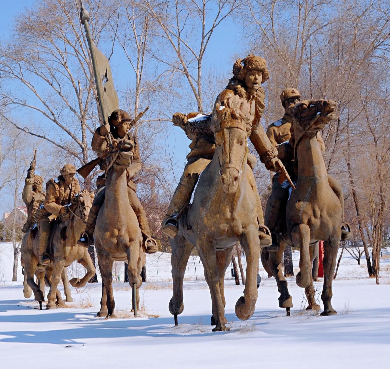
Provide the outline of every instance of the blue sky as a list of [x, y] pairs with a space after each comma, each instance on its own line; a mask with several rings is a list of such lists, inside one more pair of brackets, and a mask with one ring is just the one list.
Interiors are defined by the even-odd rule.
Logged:
[[[239, 25], [232, 21], [224, 22], [221, 27], [217, 28], [211, 40], [205, 55], [205, 64], [208, 70], [214, 70], [230, 76], [233, 62], [233, 57], [236, 55], [246, 56], [241, 54], [245, 47], [241, 38]], [[15, 19], [18, 16], [26, 9], [33, 7], [38, 0], [18, 0], [14, 1], [2, 1], [2, 10], [0, 13], [0, 39], [7, 39], [12, 31], [12, 26]], [[178, 180], [180, 176], [186, 161], [185, 157], [189, 150], [187, 146], [191, 143], [187, 138], [182, 130], [173, 126], [169, 133], [169, 137], [165, 143], [166, 147], [174, 154], [177, 159], [177, 166], [175, 172], [175, 179]], [[115, 69], [121, 66], [113, 65], [112, 66], [115, 83], [115, 75], [121, 75]], [[177, 111], [173, 106], [172, 111], [168, 113], [172, 114]], [[196, 110], [195, 100], [192, 110]]]

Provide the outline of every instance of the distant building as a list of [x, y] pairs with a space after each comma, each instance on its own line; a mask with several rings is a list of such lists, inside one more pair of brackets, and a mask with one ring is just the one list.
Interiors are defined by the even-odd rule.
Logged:
[[17, 239], [21, 238], [22, 232], [21, 234], [21, 229], [26, 221], [27, 219], [27, 207], [20, 206], [11, 211], [13, 212], [5, 213], [2, 220], [0, 230], [1, 230], [0, 239], [4, 241], [9, 241], [12, 233], [13, 223], [15, 218], [16, 223], [16, 227]]

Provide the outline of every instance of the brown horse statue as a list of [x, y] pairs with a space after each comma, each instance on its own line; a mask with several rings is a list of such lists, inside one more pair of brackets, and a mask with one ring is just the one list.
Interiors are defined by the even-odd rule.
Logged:
[[296, 277], [297, 286], [304, 288], [308, 299], [308, 309], [320, 310], [320, 306], [315, 301], [312, 274], [313, 248], [319, 240], [324, 240], [324, 280], [322, 298], [324, 309], [321, 315], [331, 315], [336, 313], [331, 304], [332, 292], [332, 283], [341, 234], [342, 214], [342, 206], [337, 196], [330, 186], [327, 172], [321, 149], [316, 137], [317, 133], [321, 130], [334, 118], [335, 102], [324, 100], [313, 100], [309, 101], [302, 101], [295, 106], [293, 114], [293, 126], [295, 142], [294, 152], [297, 174], [296, 189], [292, 191], [286, 207], [286, 233], [279, 237], [279, 249], [275, 252], [266, 249], [262, 250], [262, 262], [266, 270], [275, 277], [280, 294], [279, 301], [279, 306], [287, 309], [287, 315], [292, 305], [292, 301], [282, 269], [283, 252], [287, 243], [300, 249], [299, 272]]
[[[64, 302], [57, 288], [60, 278], [62, 279], [67, 302], [73, 301], [69, 287], [69, 283], [75, 287], [83, 287], [95, 273], [95, 269], [87, 249], [77, 245], [77, 237], [85, 225], [85, 222], [92, 204], [92, 199], [88, 191], [85, 190], [76, 196], [72, 204], [69, 204], [69, 216], [60, 222], [56, 220], [55, 221], [52, 237], [52, 255], [50, 264], [44, 267], [38, 264], [39, 260], [38, 250], [39, 238], [39, 232], [37, 227], [28, 230], [22, 240], [21, 253], [21, 262], [24, 272], [24, 296], [28, 299], [31, 295], [31, 289], [34, 294], [35, 300], [39, 302], [41, 309], [44, 299], [44, 293], [45, 283], [50, 286], [47, 308], [49, 309], [58, 306], [64, 306]], [[68, 283], [67, 271], [67, 267], [76, 260], [88, 270], [86, 274], [80, 282], [76, 277]], [[37, 278], [38, 284], [34, 282], [34, 275]]]
[[[38, 265], [36, 269], [35, 274], [37, 281], [37, 289], [35, 295], [35, 299], [39, 302], [41, 311], [42, 309], [42, 302], [44, 301], [45, 285], [50, 286], [51, 283], [52, 265], [44, 266]], [[23, 293], [25, 298], [30, 298], [32, 294], [32, 289], [28, 283], [27, 276], [25, 269], [25, 264], [23, 258], [24, 253], [24, 257], [32, 257], [31, 255], [27, 255], [25, 251], [24, 251], [22, 255], [22, 264], [24, 277], [23, 286]], [[61, 274], [61, 279], [64, 287], [64, 291], [66, 298], [65, 302], [73, 302], [73, 300], [69, 286], [69, 282], [67, 274], [67, 268], [65, 267]], [[57, 288], [57, 303], [60, 305], [64, 305], [60, 292], [59, 292]]]
[[142, 248], [142, 235], [136, 215], [130, 204], [128, 199], [127, 182], [127, 168], [131, 165], [132, 155], [132, 151], [121, 151], [112, 154], [113, 165], [109, 169], [107, 173], [105, 195], [105, 199], [97, 218], [94, 234], [95, 246], [96, 246], [99, 266], [102, 279], [102, 291], [101, 308], [97, 316], [110, 318], [115, 316], [114, 314], [115, 304], [112, 285], [112, 270], [114, 261], [126, 261], [128, 264], [128, 269], [129, 283], [133, 291], [133, 303], [134, 315], [137, 315], [137, 310], [139, 302], [138, 289], [142, 285], [141, 272], [142, 268], [145, 263], [145, 255]]
[[247, 163], [248, 148], [247, 143], [247, 134], [243, 123], [237, 122], [233, 125], [222, 127], [215, 133], [216, 149], [212, 160], [201, 175], [194, 196], [193, 202], [187, 214], [183, 214], [179, 220], [179, 231], [177, 236], [170, 240], [172, 251], [172, 258], [173, 296], [169, 304], [170, 311], [175, 317], [175, 324], [177, 324], [177, 315], [183, 311], [183, 281], [186, 265], [191, 252], [195, 245], [204, 267], [205, 277], [209, 287], [212, 301], [212, 314], [211, 323], [216, 326], [212, 331], [227, 331], [225, 314], [224, 279], [227, 267], [231, 260], [233, 246], [239, 241], [243, 247], [247, 258], [246, 281], [244, 295], [238, 299], [235, 309], [237, 317], [243, 320], [247, 320], [253, 315], [258, 294], [257, 289], [257, 277], [260, 252], [260, 243], [258, 230], [256, 198], [247, 176], [250, 167]]
[[56, 292], [59, 281], [64, 268], [70, 266], [75, 260], [86, 268], [86, 273], [81, 279], [73, 278], [68, 282], [74, 287], [83, 287], [95, 274], [95, 268], [87, 248], [76, 244], [80, 234], [84, 229], [87, 218], [92, 205], [93, 197], [87, 190], [83, 190], [74, 198], [69, 206], [69, 214], [55, 227], [52, 242], [53, 268], [51, 278], [51, 283], [48, 298], [47, 309], [55, 308], [57, 306], [61, 306], [56, 299]]

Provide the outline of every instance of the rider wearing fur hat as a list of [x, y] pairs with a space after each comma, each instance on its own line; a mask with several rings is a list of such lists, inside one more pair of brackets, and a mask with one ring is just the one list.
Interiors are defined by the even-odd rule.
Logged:
[[[92, 148], [102, 160], [101, 170], [107, 170], [108, 166], [108, 160], [110, 153], [110, 145], [108, 141], [108, 135], [112, 135], [112, 146], [123, 145], [127, 145], [132, 151], [133, 157], [131, 165], [126, 169], [127, 173], [127, 190], [128, 200], [137, 217], [143, 237], [143, 247], [146, 253], [154, 253], [158, 250], [156, 241], [151, 237], [151, 233], [145, 211], [141, 203], [136, 194], [136, 184], [132, 181], [141, 168], [141, 162], [138, 142], [136, 136], [128, 132], [134, 123], [134, 121], [127, 112], [121, 109], [117, 109], [111, 113], [108, 119], [110, 126], [101, 126], [96, 130], [92, 139]], [[99, 210], [103, 204], [105, 197], [105, 188], [102, 177], [99, 177], [99, 187], [94, 199], [93, 204], [88, 217], [85, 231], [78, 240], [78, 244], [87, 247], [93, 242], [93, 235]]]
[[[251, 54], [244, 59], [237, 60], [233, 67], [233, 75], [224, 91], [217, 97], [211, 118], [204, 121], [209, 123], [209, 127], [202, 127], [202, 130], [190, 129], [185, 129], [187, 136], [192, 140], [190, 153], [187, 157], [188, 161], [186, 168], [172, 199], [163, 223], [163, 230], [168, 236], [173, 237], [177, 234], [178, 226], [178, 217], [190, 200], [200, 174], [211, 160], [215, 150], [213, 138], [213, 126], [224, 124], [224, 122], [237, 120], [246, 127], [247, 135], [254, 145], [262, 161], [268, 169], [275, 169], [279, 162], [277, 158], [277, 150], [269, 141], [261, 124], [260, 119], [264, 110], [264, 100], [265, 94], [260, 85], [270, 78], [264, 59]], [[268, 245], [271, 241], [270, 232], [264, 225], [263, 213], [260, 200], [252, 171], [248, 171], [250, 178], [248, 178], [254, 192], [257, 196], [259, 232], [260, 241], [262, 245]], [[177, 114], [173, 116], [173, 124], [185, 127], [188, 123], [190, 117]], [[183, 121], [180, 125], [175, 122], [179, 118]], [[254, 166], [252, 158], [250, 165]], [[205, 143], [200, 147], [201, 142]]]

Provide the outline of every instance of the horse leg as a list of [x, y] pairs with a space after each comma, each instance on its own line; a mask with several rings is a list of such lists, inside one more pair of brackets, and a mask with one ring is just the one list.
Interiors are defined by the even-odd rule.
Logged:
[[25, 298], [30, 298], [32, 294], [32, 290], [28, 284], [27, 281], [27, 273], [24, 268], [24, 274], [23, 289], [23, 293]]
[[282, 241], [279, 245], [279, 249], [275, 252], [269, 252], [269, 259], [268, 264], [277, 283], [278, 290], [280, 294], [278, 299], [279, 303], [279, 307], [287, 309], [287, 314], [289, 314], [289, 308], [293, 307], [292, 298], [289, 292], [288, 288], [288, 284], [283, 272], [283, 267], [282, 262], [286, 245], [286, 243]]
[[300, 271], [296, 277], [296, 282], [299, 287], [304, 288], [308, 287], [312, 282], [312, 270], [310, 258], [310, 252], [309, 248], [310, 240], [310, 229], [308, 225], [304, 224], [299, 225], [294, 227], [291, 232], [291, 236], [295, 247], [299, 247], [300, 251], [300, 259], [299, 263]]
[[60, 293], [57, 289], [61, 276], [62, 271], [64, 267], [65, 261], [63, 260], [59, 260], [59, 261], [55, 259], [53, 265], [53, 271], [51, 279], [51, 284], [48, 296], [48, 302], [46, 308], [49, 309], [56, 308], [56, 302], [58, 306], [64, 306], [64, 303], [61, 297]]
[[72, 299], [71, 292], [69, 286], [69, 282], [67, 272], [67, 267], [64, 267], [61, 274], [61, 279], [63, 283], [65, 296], [66, 296], [66, 302], [73, 302], [73, 297]]
[[[316, 244], [309, 247], [311, 264], [313, 266], [312, 269], [312, 280], [310, 285], [305, 288], [305, 294], [308, 302], [308, 306], [305, 310], [313, 310], [318, 311], [320, 310], [320, 306], [316, 303], [315, 298], [315, 291], [313, 283], [314, 278], [314, 274], [318, 275], [318, 242]], [[317, 263], [317, 267], [314, 264], [315, 259]], [[317, 268], [317, 272], [315, 272], [314, 268]]]
[[173, 287], [173, 294], [171, 299], [169, 303], [169, 310], [171, 314], [175, 316], [175, 325], [176, 323], [177, 315], [181, 314], [184, 309], [183, 298], [183, 283], [185, 271], [188, 261], [190, 255], [194, 247], [190, 242], [186, 241], [183, 236], [178, 236], [169, 239], [172, 251], [171, 258], [172, 271]]
[[81, 280], [77, 278], [72, 278], [69, 282], [72, 286], [76, 288], [80, 287], [84, 287], [88, 282], [95, 274], [96, 270], [94, 266], [91, 258], [88, 252], [88, 248], [85, 248], [83, 258], [78, 260], [78, 264], [79, 263], [86, 269], [86, 273], [82, 279]]
[[[217, 258], [217, 263], [220, 277], [219, 284], [219, 289], [221, 293], [222, 302], [224, 307], [226, 306], [226, 303], [224, 291], [224, 279], [226, 270], [231, 260], [231, 256], [233, 251], [233, 247], [231, 247], [231, 248], [223, 250], [217, 250], [216, 256]], [[211, 325], [216, 325], [216, 320], [213, 315], [212, 317], [211, 315]], [[226, 318], [224, 318], [224, 323], [226, 324], [227, 322]]]
[[215, 247], [211, 241], [204, 237], [201, 237], [202, 241], [198, 243], [197, 248], [204, 267], [204, 272], [206, 281], [208, 284], [212, 301], [212, 314], [214, 318], [216, 326], [213, 331], [227, 331], [231, 330], [225, 325], [224, 307], [221, 294], [219, 281], [220, 281], [219, 269], [217, 263], [217, 259]]
[[320, 314], [323, 316], [338, 314], [333, 308], [331, 304], [332, 292], [332, 283], [336, 264], [337, 254], [339, 246], [340, 235], [338, 234], [328, 241], [324, 241], [324, 257], [323, 261], [324, 277], [323, 291], [321, 296], [324, 306], [324, 311]]
[[250, 227], [241, 239], [241, 243], [245, 252], [247, 261], [246, 276], [246, 280], [244, 292], [244, 296], [242, 296], [237, 300], [235, 308], [236, 316], [242, 320], [247, 320], [253, 315], [258, 295], [257, 284], [257, 278], [260, 254], [260, 242], [257, 229], [254, 227]]
[[112, 258], [108, 255], [104, 254], [105, 255], [99, 255], [99, 251], [98, 253], [99, 267], [102, 279], [102, 291], [101, 308], [97, 316], [106, 316], [106, 318], [115, 318], [114, 312], [115, 306], [115, 302], [113, 297], [112, 278], [112, 272], [113, 262]]
[[35, 275], [36, 275], [38, 285], [40, 290], [42, 291], [43, 295], [45, 295], [45, 285], [46, 287], [45, 278], [45, 270], [41, 268], [38, 268], [36, 271]]
[[29, 261], [25, 263], [25, 267], [24, 268], [26, 277], [26, 281], [29, 287], [31, 288], [34, 295], [35, 300], [39, 302], [40, 306], [44, 300], [44, 291], [41, 290], [39, 286], [35, 283], [34, 279], [35, 275], [35, 271], [37, 267], [38, 263], [38, 261], [35, 257], [31, 257]]
[[139, 305], [137, 301], [137, 291], [142, 284], [142, 279], [140, 275], [141, 274], [142, 264], [141, 252], [143, 252], [140, 245], [139, 241], [131, 241], [127, 250], [128, 268], [129, 284], [132, 289], [132, 311], [134, 311], [134, 315], [137, 316], [136, 309]]

